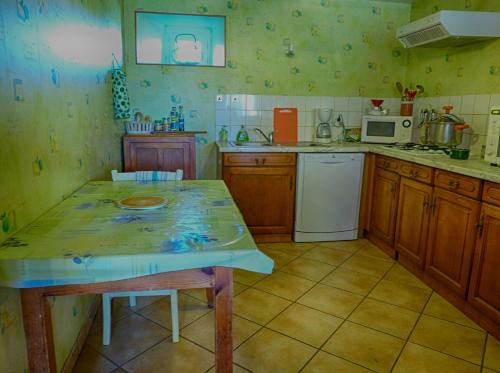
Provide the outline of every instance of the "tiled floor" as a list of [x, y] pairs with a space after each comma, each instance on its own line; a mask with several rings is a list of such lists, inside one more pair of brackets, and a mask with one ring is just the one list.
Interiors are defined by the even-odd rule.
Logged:
[[[315, 244], [261, 244], [261, 249], [275, 260], [276, 268], [271, 276], [236, 270], [233, 331], [235, 372], [392, 372], [500, 372], [500, 343], [376, 247], [364, 240]], [[179, 295], [181, 340], [178, 344], [171, 343], [169, 299], [162, 297], [139, 298], [137, 307], [129, 308], [125, 298], [114, 302], [113, 333], [110, 347], [101, 345], [101, 316], [97, 318], [74, 372], [214, 372], [214, 312], [206, 307], [204, 290], [188, 290]]]

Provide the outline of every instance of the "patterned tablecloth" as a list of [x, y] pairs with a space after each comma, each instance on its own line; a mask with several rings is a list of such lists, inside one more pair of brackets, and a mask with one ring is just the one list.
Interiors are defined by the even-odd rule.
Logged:
[[[127, 279], [164, 272], [214, 266], [223, 266], [264, 273], [272, 272], [273, 261], [258, 250], [223, 181], [182, 181], [143, 183], [133, 181], [119, 182], [90, 182], [28, 226], [0, 244], [0, 286], [23, 288], [69, 284], [84, 284]], [[167, 199], [167, 206], [153, 210], [129, 210], [118, 207], [115, 201], [132, 196], [159, 196]]]

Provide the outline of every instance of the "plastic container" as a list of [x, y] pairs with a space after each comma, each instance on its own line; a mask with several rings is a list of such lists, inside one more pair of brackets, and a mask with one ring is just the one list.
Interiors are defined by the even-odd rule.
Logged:
[[219, 142], [220, 142], [224, 143], [228, 141], [228, 132], [226, 128], [226, 126], [223, 126], [219, 132]]
[[247, 131], [244, 125], [243, 124], [237, 134], [236, 138], [236, 142], [239, 143], [244, 143], [249, 141], [249, 136]]

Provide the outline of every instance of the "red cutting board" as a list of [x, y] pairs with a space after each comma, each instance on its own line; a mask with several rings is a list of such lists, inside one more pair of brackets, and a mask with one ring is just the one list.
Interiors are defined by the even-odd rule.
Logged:
[[274, 108], [274, 140], [276, 143], [293, 142], [297, 142], [298, 137], [297, 135], [298, 129], [297, 122], [298, 124], [297, 115], [297, 108]]

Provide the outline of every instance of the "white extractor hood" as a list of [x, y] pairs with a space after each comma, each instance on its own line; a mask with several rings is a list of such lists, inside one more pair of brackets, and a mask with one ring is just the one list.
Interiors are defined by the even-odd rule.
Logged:
[[409, 48], [418, 46], [435, 47], [440, 47], [459, 46], [486, 39], [500, 37], [500, 12], [492, 12], [459, 11], [443, 10], [431, 15], [423, 18], [401, 27], [397, 31], [397, 37], [405, 48]]

